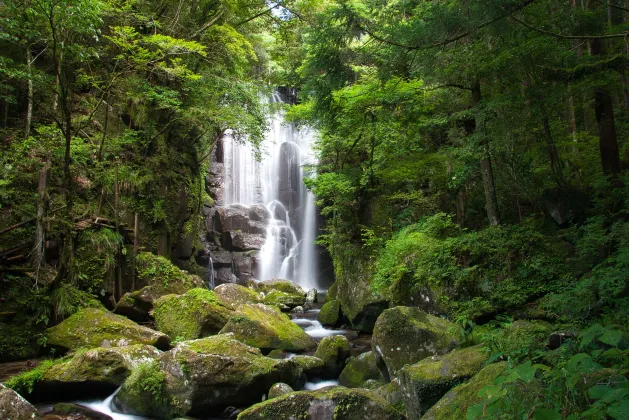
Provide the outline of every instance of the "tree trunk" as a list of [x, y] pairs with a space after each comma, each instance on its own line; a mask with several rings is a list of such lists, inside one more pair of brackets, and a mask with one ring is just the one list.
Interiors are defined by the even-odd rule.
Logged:
[[131, 291], [135, 291], [136, 264], [136, 260], [138, 252], [138, 216], [137, 211], [134, 215], [134, 231], [133, 254], [132, 256], [133, 260], [133, 268], [131, 271], [132, 275], [131, 284]]
[[30, 136], [30, 132], [32, 120], [33, 106], [33, 92], [32, 69], [32, 54], [30, 46], [28, 46], [26, 55], [27, 71], [27, 75], [28, 79], [27, 84], [27, 109], [25, 127], [25, 138], [28, 138]]
[[[119, 234], [120, 233], [119, 210], [119, 198], [118, 165], [115, 168], [115, 175], [114, 179], [115, 183], [114, 188], [114, 203], [115, 221], [115, 225], [116, 233]], [[117, 301], [121, 300], [122, 294], [122, 280], [120, 251], [116, 256], [115, 279], [116, 279], [118, 296], [117, 294]]]
[[551, 172], [556, 183], [560, 186], [565, 186], [566, 184], [565, 178], [563, 172], [563, 165], [559, 157], [556, 146], [553, 139], [550, 127], [549, 119], [544, 110], [542, 108], [542, 121], [544, 136], [547, 144], [547, 148], [549, 155], [551, 170]]
[[36, 222], [35, 257], [34, 265], [38, 270], [45, 261], [45, 232], [44, 219], [48, 202], [46, 195], [47, 176], [51, 165], [51, 154], [49, 153], [43, 168], [40, 170], [40, 174], [38, 188], [37, 213]]

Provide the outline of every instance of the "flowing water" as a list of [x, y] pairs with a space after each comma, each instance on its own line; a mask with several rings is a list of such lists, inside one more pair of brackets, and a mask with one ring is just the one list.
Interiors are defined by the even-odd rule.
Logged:
[[[306, 289], [317, 288], [317, 268], [314, 242], [317, 234], [317, 213], [314, 196], [305, 186], [303, 179], [311, 174], [307, 171], [315, 162], [313, 147], [313, 132], [308, 129], [297, 129], [294, 125], [285, 123], [283, 113], [279, 111], [270, 116], [270, 129], [260, 147], [261, 156], [257, 160], [255, 148], [249, 143], [238, 141], [228, 132], [223, 139], [225, 176], [224, 181], [224, 205], [240, 204], [248, 206], [262, 204], [269, 210], [271, 217], [266, 226], [266, 239], [259, 256], [260, 267], [257, 279], [264, 280], [276, 277], [289, 279], [297, 282]], [[272, 96], [272, 103], [282, 102], [278, 93]]]

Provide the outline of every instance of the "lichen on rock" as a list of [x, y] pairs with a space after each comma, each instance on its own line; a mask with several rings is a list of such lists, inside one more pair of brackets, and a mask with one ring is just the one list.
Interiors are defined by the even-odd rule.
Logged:
[[223, 303], [223, 304], [232, 308], [236, 308], [240, 305], [250, 303], [261, 303], [263, 299], [262, 295], [247, 287], [232, 283], [228, 283], [217, 286], [213, 291], [216, 295]]
[[362, 387], [365, 382], [370, 379], [383, 381], [383, 379], [380, 371], [377, 367], [373, 352], [369, 352], [363, 353], [356, 357], [351, 359], [349, 363], [344, 368], [339, 377], [339, 381], [340, 385], [353, 388]]
[[0, 383], [0, 418], [10, 420], [33, 420], [41, 418], [34, 406], [33, 406], [15, 391], [11, 389], [6, 388]]

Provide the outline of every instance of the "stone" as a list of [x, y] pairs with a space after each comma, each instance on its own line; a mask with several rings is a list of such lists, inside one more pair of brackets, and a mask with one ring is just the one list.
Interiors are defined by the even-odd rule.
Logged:
[[281, 309], [289, 310], [295, 308], [295, 307], [304, 305], [306, 302], [306, 297], [302, 294], [285, 293], [285, 292], [277, 290], [271, 290], [265, 295], [264, 300], [265, 305], [277, 306]]
[[14, 390], [4, 387], [4, 385], [0, 384], [0, 418], [11, 420], [28, 420], [39, 419], [40, 417], [34, 406], [33, 406], [16, 392]]
[[506, 328], [499, 331], [496, 338], [497, 343], [502, 352], [506, 355], [519, 354], [524, 348], [530, 353], [544, 350], [548, 342], [548, 338], [552, 331], [552, 327], [548, 322], [537, 320], [528, 321], [526, 320], [516, 320]]
[[156, 301], [153, 313], [156, 328], [169, 336], [173, 341], [177, 339], [190, 340], [218, 333], [226, 324], [233, 311], [220, 300], [215, 293], [207, 289], [197, 288], [189, 291], [183, 295], [166, 295]]
[[339, 381], [340, 385], [352, 388], [362, 387], [365, 382], [370, 379], [382, 381], [383, 379], [374, 357], [373, 352], [369, 352], [363, 353], [356, 357], [351, 359], [342, 371], [339, 377]]
[[444, 354], [455, 348], [460, 340], [455, 325], [449, 321], [427, 314], [420, 309], [412, 307], [398, 306], [384, 311], [377, 320], [374, 329], [372, 339], [372, 347], [376, 360], [385, 380], [389, 381], [404, 365], [418, 362], [429, 356]]
[[483, 366], [488, 359], [489, 353], [483, 350], [482, 346], [475, 346], [460, 350], [456, 350], [442, 356], [432, 356], [412, 365], [407, 365], [398, 371], [398, 376], [404, 398], [405, 406], [409, 417], [418, 419], [446, 393], [453, 387], [475, 375]]
[[576, 188], [556, 188], [544, 191], [542, 198], [542, 202], [548, 213], [555, 221], [560, 226], [566, 226], [571, 222], [578, 221], [582, 216], [589, 206], [590, 202], [590, 197], [584, 192]]
[[324, 337], [319, 344], [315, 353], [315, 357], [321, 358], [324, 362], [324, 367], [323, 376], [329, 378], [337, 378], [345, 366], [346, 361], [350, 355], [350, 345], [349, 341], [346, 337], [339, 335], [332, 336]]
[[570, 339], [574, 339], [577, 335], [571, 331], [556, 331], [551, 333], [546, 344], [546, 347], [551, 350], [557, 349], [566, 341]]
[[403, 415], [377, 395], [366, 390], [358, 389], [350, 389], [342, 387], [333, 387], [332, 389], [313, 391], [304, 391], [289, 393], [255, 405], [241, 412], [238, 419], [243, 420], [275, 419], [344, 420], [400, 420], [404, 419]]
[[268, 399], [272, 399], [295, 391], [293, 389], [288, 385], [284, 383], [278, 383], [273, 385], [269, 391], [268, 395]]
[[79, 404], [71, 403], [58, 403], [53, 406], [53, 411], [45, 416], [44, 416], [43, 420], [53, 419], [58, 420], [64, 419], [65, 420], [114, 420], [111, 416], [98, 412], [88, 407]]
[[280, 349], [288, 351], [304, 351], [314, 349], [317, 343], [308, 335], [286, 315], [282, 313], [276, 308], [260, 304], [246, 304], [240, 306], [220, 332], [220, 334], [233, 333], [234, 337], [242, 342], [265, 351], [275, 349]]
[[308, 379], [311, 380], [315, 378], [320, 378], [323, 376], [324, 368], [325, 364], [323, 360], [317, 357], [313, 356], [301, 355], [297, 355], [291, 359], [300, 367]]
[[271, 214], [265, 206], [261, 205], [253, 205], [249, 207], [249, 211], [248, 215], [250, 220], [254, 221], [263, 222], [267, 222], [271, 218]]
[[337, 282], [335, 282], [331, 284], [327, 291], [326, 297], [326, 301], [333, 300], [337, 299], [338, 287], [338, 286]]
[[293, 386], [303, 386], [303, 373], [292, 360], [276, 360], [263, 356], [259, 350], [235, 340], [233, 335], [226, 334], [196, 340], [180, 342], [175, 348], [162, 354], [156, 362], [139, 366], [124, 383], [114, 400], [115, 405], [124, 413], [164, 419], [188, 415], [193, 416], [202, 416], [209, 411], [223, 410], [228, 406], [247, 406], [261, 401], [272, 385], [281, 382]]
[[334, 327], [340, 325], [342, 319], [341, 312], [341, 303], [337, 300], [329, 300], [322, 306], [320, 311], [318, 315], [318, 319], [321, 324]]
[[306, 302], [309, 303], [317, 303], [318, 299], [318, 293], [316, 288], [312, 288], [306, 292]]
[[234, 284], [239, 283], [239, 279], [234, 274], [231, 267], [222, 267], [215, 270], [215, 282], [217, 285], [224, 284]]
[[243, 251], [260, 250], [265, 242], [265, 235], [259, 234], [229, 231], [230, 232], [224, 232], [221, 236], [221, 243], [224, 248], [231, 251]]
[[265, 356], [275, 359], [286, 359], [289, 354], [289, 353], [283, 350], [279, 349], [275, 349], [271, 351]]
[[265, 293], [268, 293], [274, 290], [290, 294], [294, 294], [301, 295], [305, 296], [306, 293], [300, 285], [290, 280], [274, 278], [275, 279], [266, 280], [258, 282], [257, 285], [260, 290]]
[[228, 251], [217, 251], [211, 253], [210, 256], [214, 265], [226, 265], [230, 267], [232, 263], [233, 259], [232, 253]]
[[401, 387], [397, 378], [395, 378], [387, 384], [383, 385], [381, 381], [368, 380], [365, 384], [366, 386], [371, 382], [375, 388], [373, 392], [385, 400], [400, 412], [406, 415], [406, 409], [404, 399], [403, 391]]
[[166, 351], [170, 346], [170, 339], [166, 334], [138, 325], [128, 319], [104, 310], [93, 308], [86, 308], [77, 312], [59, 324], [46, 330], [47, 344], [66, 350], [72, 350], [80, 348], [107, 347], [120, 347], [138, 344], [148, 344]]
[[252, 289], [236, 284], [221, 284], [213, 290], [213, 291], [223, 304], [234, 309], [243, 304], [250, 303], [261, 303], [263, 299], [261, 295]]
[[502, 362], [488, 365], [480, 371], [467, 382], [459, 385], [449, 391], [434, 405], [423, 415], [422, 420], [441, 420], [462, 419], [466, 418], [467, 408], [485, 400], [486, 396], [479, 396], [478, 394], [481, 389], [492, 382], [506, 370], [506, 362]]

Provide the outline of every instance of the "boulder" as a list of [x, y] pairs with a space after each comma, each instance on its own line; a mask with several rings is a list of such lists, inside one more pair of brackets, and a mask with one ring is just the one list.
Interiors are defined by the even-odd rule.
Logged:
[[378, 366], [387, 382], [405, 365], [418, 362], [429, 356], [444, 354], [456, 347], [459, 339], [456, 327], [449, 321], [427, 314], [418, 308], [399, 306], [384, 311], [378, 319], [374, 328], [372, 340], [372, 347]]
[[290, 280], [274, 278], [275, 279], [266, 280], [258, 282], [257, 285], [260, 290], [266, 294], [274, 290], [290, 294], [302, 295], [305, 297], [306, 293], [300, 285]]
[[263, 234], [246, 233], [238, 231], [230, 231], [221, 233], [221, 244], [226, 250], [233, 251], [243, 251], [260, 250], [265, 242], [265, 235]]
[[337, 300], [329, 300], [322, 306], [320, 311], [318, 315], [318, 319], [323, 325], [334, 326], [338, 326], [341, 322], [342, 318], [341, 311], [341, 303]]
[[280, 309], [289, 310], [296, 307], [304, 305], [306, 303], [306, 299], [303, 294], [299, 294], [287, 293], [277, 290], [272, 290], [266, 294], [264, 298], [264, 302], [265, 304], [279, 307]]
[[188, 415], [203, 415], [210, 411], [219, 411], [228, 406], [247, 406], [261, 401], [272, 385], [281, 382], [294, 386], [301, 386], [303, 382], [303, 373], [292, 360], [276, 360], [263, 356], [259, 350], [235, 340], [233, 336], [225, 334], [191, 341], [179, 342], [175, 348], [162, 354], [156, 362], [139, 366], [125, 382], [113, 401], [121, 412], [162, 419]]
[[217, 251], [211, 253], [210, 256], [214, 265], [226, 265], [230, 268], [233, 260], [233, 256], [231, 252], [227, 251]]
[[215, 284], [234, 284], [239, 283], [239, 279], [234, 274], [231, 267], [221, 267], [215, 270]]
[[238, 420], [284, 419], [325, 420], [333, 419], [338, 420], [402, 420], [404, 417], [383, 399], [367, 390], [355, 389], [349, 389], [342, 387], [335, 387], [331, 389], [315, 391], [304, 391], [289, 393], [255, 405], [245, 410], [238, 415]]
[[265, 222], [271, 218], [271, 215], [269, 211], [265, 206], [261, 205], [251, 205], [249, 209], [248, 215], [250, 220], [255, 221], [261, 222]]
[[314, 348], [316, 344], [312, 338], [308, 335], [286, 315], [282, 313], [276, 308], [260, 304], [246, 304], [239, 307], [220, 332], [220, 334], [233, 333], [235, 338], [249, 345], [265, 350], [280, 349], [288, 351], [306, 351]]
[[213, 290], [217, 297], [222, 301], [224, 305], [233, 308], [235, 308], [243, 304], [250, 303], [258, 303], [262, 302], [262, 296], [258, 293], [251, 289], [237, 284], [221, 284]]
[[40, 417], [34, 406], [33, 406], [12, 389], [6, 388], [0, 383], [0, 418], [12, 420], [28, 420], [39, 419]]
[[278, 383], [273, 385], [269, 391], [268, 395], [268, 399], [272, 399], [288, 393], [294, 392], [294, 390], [288, 385], [284, 383]]
[[215, 293], [207, 289], [197, 288], [189, 291], [183, 295], [166, 295], [156, 301], [153, 313], [156, 328], [165, 333], [173, 340], [178, 339], [190, 340], [218, 333], [225, 325], [233, 312], [229, 307], [225, 306]]
[[341, 373], [339, 377], [339, 381], [340, 385], [352, 388], [362, 387], [365, 382], [371, 379], [378, 380], [382, 380], [382, 376], [377, 366], [373, 352], [370, 351], [362, 354], [350, 360]]
[[406, 409], [409, 417], [418, 419], [446, 393], [453, 387], [475, 375], [487, 360], [489, 355], [480, 345], [460, 350], [456, 350], [442, 356], [432, 356], [412, 365], [407, 365], [398, 371], [398, 377], [403, 392]]
[[317, 289], [313, 288], [306, 292], [306, 302], [311, 304], [313, 303], [317, 303], [318, 299], [318, 294]]
[[537, 351], [544, 350], [548, 342], [548, 338], [552, 331], [552, 327], [548, 322], [536, 320], [531, 321], [521, 320], [517, 320], [506, 328], [502, 329], [497, 336], [496, 340], [499, 347], [506, 356], [521, 355], [522, 349], [526, 349], [531, 354]]
[[480, 390], [485, 386], [489, 384], [502, 374], [506, 368], [506, 361], [500, 363], [492, 364], [485, 367], [467, 382], [459, 385], [449, 391], [434, 405], [430, 408], [422, 418], [422, 420], [441, 420], [462, 419], [466, 418], [467, 408], [482, 401], [487, 397], [478, 395]]
[[326, 296], [326, 301], [333, 300], [337, 299], [338, 287], [338, 285], [336, 281], [329, 286]]
[[47, 344], [66, 350], [82, 348], [105, 347], [120, 347], [138, 344], [148, 344], [166, 351], [170, 346], [170, 340], [167, 335], [136, 324], [125, 317], [119, 316], [107, 311], [94, 308], [85, 308], [72, 315], [61, 323], [46, 330]]
[[46, 414], [42, 420], [114, 420], [111, 416], [101, 413], [83, 405], [72, 403], [58, 403], [53, 406], [53, 411]]
[[291, 359], [300, 367], [308, 379], [318, 378], [323, 376], [324, 368], [325, 364], [323, 360], [317, 357], [313, 356], [301, 355], [297, 355]]
[[324, 337], [319, 344], [314, 355], [324, 361], [324, 368], [323, 377], [336, 378], [340, 374], [344, 367], [346, 361], [350, 355], [350, 345], [349, 341], [346, 337], [339, 335]]
[[404, 399], [403, 391], [400, 386], [399, 382], [396, 378], [387, 384], [381, 386], [381, 382], [374, 382], [374, 380], [370, 380], [365, 383], [367, 386], [371, 381], [376, 387], [373, 392], [385, 400], [395, 408], [402, 413], [406, 415], [406, 409]]

